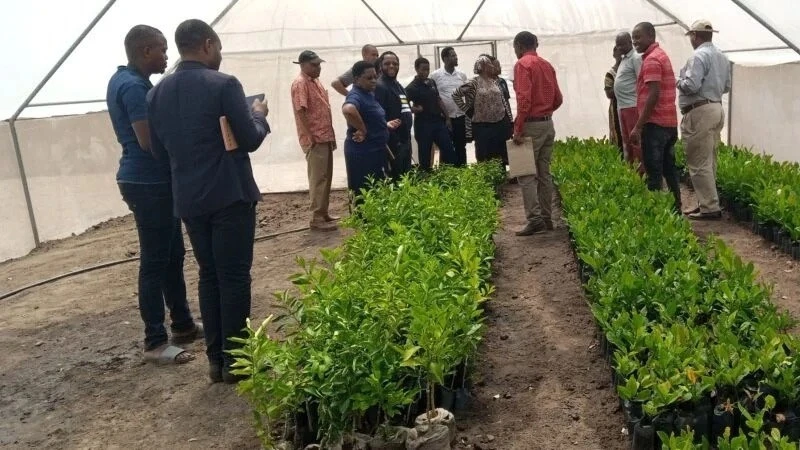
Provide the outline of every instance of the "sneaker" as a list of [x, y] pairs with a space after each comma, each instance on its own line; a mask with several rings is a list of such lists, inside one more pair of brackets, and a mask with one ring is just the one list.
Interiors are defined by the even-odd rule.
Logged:
[[334, 222], [340, 220], [341, 218], [340, 216], [330, 215], [330, 214], [325, 217], [325, 222]]
[[683, 211], [683, 214], [688, 216], [689, 215], [693, 214], [700, 213], [700, 209], [701, 208], [697, 207], [691, 210], [687, 210]]
[[547, 228], [544, 222], [540, 221], [541, 222], [529, 223], [521, 230], [516, 232], [516, 236], [528, 236], [545, 231]]
[[544, 219], [544, 223], [547, 230], [550, 231], [554, 230], [554, 224], [552, 220], [550, 219]]

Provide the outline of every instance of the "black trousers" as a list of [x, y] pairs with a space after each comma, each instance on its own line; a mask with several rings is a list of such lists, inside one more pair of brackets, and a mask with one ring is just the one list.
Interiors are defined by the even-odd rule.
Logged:
[[451, 139], [453, 144], [453, 151], [448, 153], [442, 152], [441, 157], [443, 163], [456, 166], [466, 166], [467, 163], [466, 148], [467, 141], [466, 136], [466, 117], [463, 115], [457, 118], [451, 118], [452, 129], [450, 132]]
[[234, 359], [224, 351], [236, 348], [240, 345], [228, 341], [232, 337], [242, 337], [251, 308], [251, 276], [250, 272], [252, 264], [256, 214], [255, 203], [249, 202], [237, 202], [213, 213], [184, 219], [199, 267], [199, 280], [198, 285], [199, 299], [207, 348], [206, 352], [210, 363], [229, 366]]
[[675, 162], [675, 153], [674, 146], [678, 136], [677, 127], [664, 127], [650, 123], [646, 123], [642, 131], [642, 144], [643, 160], [646, 172], [648, 188], [652, 191], [662, 190], [662, 177], [666, 180], [667, 184], [675, 199], [675, 207], [678, 212], [682, 209], [678, 171]]

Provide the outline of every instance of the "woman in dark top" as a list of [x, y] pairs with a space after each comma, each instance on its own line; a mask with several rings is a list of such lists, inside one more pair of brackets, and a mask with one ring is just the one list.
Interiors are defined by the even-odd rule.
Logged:
[[399, 59], [395, 53], [387, 51], [380, 56], [377, 62], [381, 73], [375, 91], [375, 98], [384, 109], [386, 122], [399, 119], [401, 123], [396, 129], [390, 130], [388, 146], [394, 157], [390, 162], [390, 173], [393, 179], [396, 180], [411, 169], [411, 143], [412, 111], [404, 88], [397, 80], [397, 75], [399, 71]]
[[384, 110], [375, 98], [374, 93], [377, 83], [377, 75], [373, 64], [365, 61], [359, 61], [352, 68], [354, 79], [353, 87], [346, 97], [342, 110], [348, 126], [344, 149], [345, 162], [348, 180], [348, 188], [356, 195], [360, 194], [361, 189], [366, 188], [369, 176], [377, 180], [384, 178], [387, 161], [387, 145], [389, 137], [389, 131], [397, 128], [400, 124], [400, 120], [392, 120], [387, 123]]
[[479, 75], [454, 91], [453, 98], [457, 106], [465, 112], [471, 124], [472, 135], [475, 143], [476, 158], [479, 162], [495, 159], [505, 162], [507, 151], [506, 142], [511, 136], [512, 113], [504, 92], [497, 80], [496, 67], [490, 56], [482, 55], [475, 63], [474, 72]]

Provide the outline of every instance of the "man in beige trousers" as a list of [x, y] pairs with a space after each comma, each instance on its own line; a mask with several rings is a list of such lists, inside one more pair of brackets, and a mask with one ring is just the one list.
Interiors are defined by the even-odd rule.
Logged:
[[723, 94], [730, 92], [731, 82], [731, 72], [729, 59], [712, 43], [712, 34], [717, 32], [707, 20], [699, 20], [693, 23], [687, 34], [694, 49], [694, 53], [680, 73], [677, 83], [680, 110], [682, 114], [681, 129], [689, 172], [698, 202], [697, 207], [684, 212], [689, 218], [697, 220], [712, 220], [721, 218], [721, 211], [716, 184], [717, 156], [717, 148], [721, 139], [721, 131], [724, 125], [724, 113], [721, 101]]
[[518, 236], [527, 236], [554, 229], [552, 218], [553, 185], [550, 170], [550, 164], [555, 136], [552, 114], [561, 106], [563, 99], [557, 80], [556, 73], [552, 65], [537, 54], [538, 38], [527, 30], [516, 34], [513, 45], [518, 60], [514, 68], [514, 87], [517, 103], [517, 115], [514, 122], [513, 140], [518, 145], [523, 143], [525, 137], [530, 137], [532, 144], [533, 156], [535, 160], [536, 174], [517, 177], [521, 188], [526, 218], [526, 226], [514, 234]]
[[327, 91], [319, 81], [322, 60], [314, 51], [306, 50], [301, 53], [296, 64], [300, 64], [301, 72], [293, 82], [291, 88], [291, 96], [299, 140], [307, 160], [311, 214], [310, 225], [311, 229], [327, 231], [337, 229], [335, 222], [338, 218], [329, 214], [329, 199], [331, 187], [333, 166], [333, 151], [336, 147], [330, 105]]

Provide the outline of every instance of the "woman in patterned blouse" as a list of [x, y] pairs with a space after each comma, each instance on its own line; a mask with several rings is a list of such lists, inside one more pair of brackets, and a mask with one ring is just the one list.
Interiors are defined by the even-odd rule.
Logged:
[[453, 92], [453, 99], [457, 106], [463, 110], [471, 123], [472, 134], [475, 144], [476, 158], [479, 162], [494, 159], [505, 161], [507, 153], [506, 142], [511, 136], [512, 130], [512, 115], [510, 106], [497, 79], [497, 67], [489, 55], [481, 55], [475, 63], [474, 70], [477, 76]]

